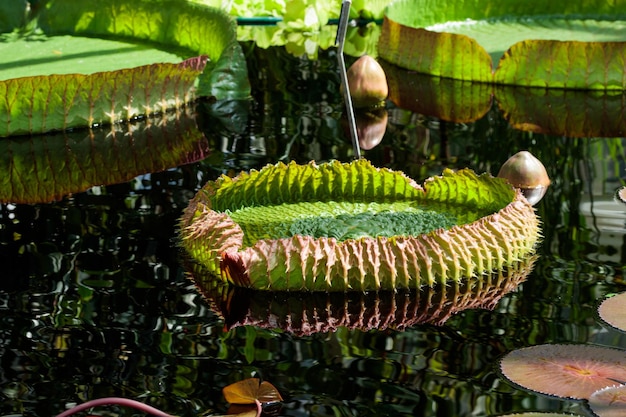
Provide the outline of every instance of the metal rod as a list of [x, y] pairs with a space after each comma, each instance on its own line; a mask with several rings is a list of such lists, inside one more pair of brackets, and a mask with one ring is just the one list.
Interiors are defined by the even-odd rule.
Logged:
[[347, 113], [348, 121], [355, 159], [360, 159], [361, 155], [356, 124], [356, 120], [354, 111], [348, 82], [346, 66], [344, 58], [344, 47], [349, 18], [351, 4], [351, 0], [344, 0], [342, 3], [336, 40], [336, 44], [338, 45], [338, 61], [340, 69], [341, 81], [343, 86], [344, 98]]

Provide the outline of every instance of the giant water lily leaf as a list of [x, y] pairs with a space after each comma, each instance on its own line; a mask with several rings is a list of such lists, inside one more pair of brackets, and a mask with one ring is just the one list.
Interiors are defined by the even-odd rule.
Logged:
[[513, 290], [525, 279], [532, 269], [534, 261], [532, 257], [522, 262], [516, 263], [511, 267], [478, 277], [473, 277], [461, 283], [450, 285], [446, 284], [414, 290], [403, 290], [368, 292], [317, 292], [305, 293], [260, 291], [226, 285], [208, 276], [199, 268], [192, 272], [192, 279], [213, 310], [222, 316], [227, 327], [250, 326], [281, 330], [300, 336], [323, 332], [334, 332], [340, 327], [365, 331], [393, 328], [401, 330], [421, 324], [443, 325], [452, 315], [468, 309], [493, 309], [501, 297]]
[[[0, 68], [13, 68], [12, 77], [0, 83], [0, 135], [4, 136], [45, 132], [112, 123], [178, 107], [192, 100], [197, 95], [211, 95], [219, 99], [249, 97], [249, 85], [245, 60], [236, 39], [236, 30], [234, 20], [220, 10], [181, 1], [165, 0], [156, 2], [144, 0], [130, 2], [118, 0], [86, 1], [51, 0], [40, 5], [37, 22], [44, 35], [31, 32], [30, 37], [13, 39], [24, 44], [26, 48], [36, 50], [41, 42], [51, 40], [51, 53], [42, 57], [25, 54], [7, 54], [4, 60], [0, 59]], [[115, 52], [104, 49], [97, 44], [91, 52], [73, 48], [71, 42], [66, 49], [53, 47], [55, 42], [62, 42], [68, 36], [100, 37], [129, 42], [125, 47], [112, 47], [122, 53], [127, 49], [143, 51], [146, 44], [168, 49], [192, 58], [177, 63], [162, 62], [134, 67], [123, 62], [117, 63], [123, 68], [110, 71], [95, 71], [88, 65], [71, 65], [71, 58], [96, 62], [115, 56]], [[20, 76], [19, 67], [33, 68], [30, 64], [43, 62], [47, 58], [51, 61], [61, 61], [77, 75], [66, 69], [52, 75], [47, 72], [29, 77]], [[53, 66], [41, 66], [47, 71], [55, 71]], [[92, 44], [93, 39], [83, 43]]]
[[159, 63], [180, 63], [184, 54], [158, 49], [150, 45], [109, 39], [63, 35], [53, 36], [47, 36], [43, 34], [22, 34], [14, 32], [9, 34], [0, 35], [0, 54], [3, 58], [0, 62], [0, 80], [33, 76], [39, 76], [57, 74], [89, 74], [97, 72], [112, 71]]
[[[209, 80], [227, 77], [231, 78], [234, 89], [217, 88], [213, 91], [209, 86], [198, 94], [204, 95], [212, 95], [219, 99], [237, 99], [249, 96], [249, 85], [245, 60], [240, 59], [241, 55], [234, 51], [238, 47], [235, 21], [221, 10], [189, 2], [173, 0], [162, 0], [156, 1], [142, 0], [130, 2], [126, 0], [87, 0], [77, 3], [71, 0], [52, 0], [47, 4], [38, 18], [39, 26], [48, 34], [66, 34], [105, 37], [116, 37], [139, 41], [153, 42], [160, 45], [189, 50], [195, 54], [208, 56], [210, 61], [204, 74]], [[228, 71], [224, 71], [225, 65], [219, 61], [223, 59], [228, 62]], [[210, 86], [211, 81], [205, 81], [205, 85]]]
[[401, 0], [392, 3], [387, 10], [379, 45], [380, 56], [402, 67], [439, 76], [465, 80], [512, 85], [558, 88], [601, 89], [625, 89], [626, 83], [623, 68], [623, 57], [626, 46], [626, 32], [622, 29], [626, 24], [626, 3], [589, 0], [578, 2], [539, 2], [480, 0], [464, 2], [417, 0]]
[[0, 81], [0, 136], [9, 136], [71, 129], [72, 128], [108, 124], [163, 112], [180, 106], [191, 101], [193, 97], [192, 89], [197, 78], [205, 66], [205, 58], [193, 58], [178, 64], [156, 64], [115, 71], [94, 73], [86, 75], [78, 74], [24, 77]]
[[201, 132], [197, 129], [195, 119], [188, 108], [186, 112], [170, 113], [128, 124], [115, 125], [109, 128], [89, 130], [84, 129], [40, 136], [7, 138], [0, 141], [0, 171], [4, 173], [0, 179], [0, 202], [23, 203], [30, 204], [51, 201], [71, 193], [83, 191], [95, 185], [105, 185], [123, 182], [141, 174], [160, 171], [204, 158], [208, 152], [208, 142]]
[[365, 159], [346, 164], [332, 162], [319, 165], [277, 164], [231, 178], [224, 176], [205, 185], [190, 202], [181, 221], [182, 245], [211, 272], [238, 286], [267, 290], [317, 290], [334, 291], [415, 288], [450, 282], [456, 282], [509, 265], [532, 254], [539, 235], [538, 220], [532, 208], [520, 193], [503, 180], [465, 170], [454, 172], [446, 170], [443, 176], [428, 179], [422, 187], [400, 172], [375, 168]]

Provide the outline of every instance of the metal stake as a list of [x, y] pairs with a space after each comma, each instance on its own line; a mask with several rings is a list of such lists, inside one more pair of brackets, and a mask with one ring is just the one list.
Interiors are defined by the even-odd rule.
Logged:
[[346, 66], [344, 58], [344, 47], [349, 18], [351, 4], [351, 0], [343, 0], [342, 5], [336, 39], [336, 43], [338, 46], [338, 61], [340, 69], [341, 81], [343, 88], [345, 105], [346, 105], [348, 121], [354, 152], [355, 159], [360, 159], [361, 155], [354, 111], [348, 82]]

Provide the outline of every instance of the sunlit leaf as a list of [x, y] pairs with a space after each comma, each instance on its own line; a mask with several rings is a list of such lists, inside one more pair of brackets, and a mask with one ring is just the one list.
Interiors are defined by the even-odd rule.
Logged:
[[223, 176], [206, 184], [191, 201], [180, 222], [182, 245], [212, 273], [235, 285], [263, 290], [322, 291], [375, 290], [422, 287], [461, 280], [509, 265], [515, 260], [531, 255], [539, 238], [538, 220], [528, 202], [506, 181], [466, 170], [455, 172], [446, 169], [442, 176], [428, 179], [422, 187], [400, 172], [374, 167], [365, 159], [346, 164], [335, 161], [323, 164], [276, 164], [232, 178]]
[[382, 32], [379, 39], [379, 56], [384, 59], [401, 67], [423, 73], [456, 79], [488, 82], [492, 80], [491, 65], [491, 59], [484, 49], [475, 41], [467, 36], [445, 33], [436, 33], [419, 28], [410, 28], [399, 24], [385, 17]]
[[200, 57], [187, 60], [179, 64], [156, 64], [109, 72], [102, 72], [86, 75], [78, 74], [25, 77], [0, 81], [0, 136], [40, 133], [73, 128], [116, 123], [123, 120], [130, 120], [139, 116], [163, 112], [190, 102], [194, 96], [192, 89], [196, 79], [205, 66], [205, 59]]
[[538, 2], [479, 0], [464, 2], [444, 1], [440, 2], [400, 0], [392, 3], [387, 9], [379, 44], [380, 57], [402, 67], [442, 77], [502, 84], [557, 88], [622, 89], [626, 87], [623, 58], [626, 45], [626, 3], [591, 0], [579, 2]]
[[150, 45], [105, 39], [64, 35], [52, 36], [38, 34], [30, 36], [17, 36], [13, 39], [10, 37], [0, 44], [0, 80], [33, 76], [39, 76], [57, 74], [89, 74], [97, 72], [112, 71], [159, 63], [181, 63], [181, 55], [171, 52], [156, 48]]
[[[19, 75], [17, 68], [28, 67], [33, 58], [26, 55], [21, 62], [13, 53], [4, 57], [16, 70], [13, 78], [0, 84], [0, 136], [38, 133], [112, 123], [177, 107], [193, 99], [197, 80], [201, 79], [202, 93], [228, 99], [249, 97], [249, 85], [245, 60], [236, 39], [235, 21], [220, 10], [192, 3], [169, 0], [155, 1], [141, 0], [130, 2], [123, 0], [86, 0], [79, 2], [68, 0], [51, 0], [41, 5], [37, 18], [38, 27], [49, 37], [63, 39], [61, 35], [100, 37], [157, 45], [161, 48], [168, 48], [187, 56], [204, 55], [209, 60], [197, 58], [174, 64], [157, 63], [133, 68], [84, 74], [52, 75], [43, 74], [26, 78]], [[65, 52], [57, 47], [45, 59], [55, 60]], [[96, 54], [82, 51], [87, 57], [103, 59]]]
[[223, 394], [227, 402], [234, 404], [253, 404], [257, 401], [264, 403], [278, 402], [283, 400], [278, 390], [273, 385], [266, 381], [261, 382], [259, 378], [249, 378], [224, 387]]

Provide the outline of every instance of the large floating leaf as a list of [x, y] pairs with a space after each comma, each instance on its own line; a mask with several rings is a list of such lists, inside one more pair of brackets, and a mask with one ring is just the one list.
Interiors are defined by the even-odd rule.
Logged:
[[[220, 99], [235, 99], [249, 96], [249, 85], [245, 60], [240, 60], [240, 51], [233, 51], [238, 48], [235, 21], [220, 10], [184, 1], [170, 0], [134, 0], [83, 0], [76, 2], [72, 0], [52, 0], [47, 4], [38, 19], [39, 25], [47, 34], [65, 34], [123, 38], [132, 40], [153, 42], [159, 45], [187, 49], [195, 54], [208, 56], [210, 61], [204, 76], [211, 80], [228, 76], [237, 88], [229, 90], [218, 88], [214, 91], [209, 88], [199, 94], [206, 95], [213, 95]], [[229, 64], [228, 72], [223, 71], [225, 65], [219, 62], [223, 59]], [[207, 85], [213, 84], [208, 80]], [[220, 67], [222, 71], [215, 71]]]
[[4, 139], [0, 141], [0, 171], [4, 173], [0, 179], [0, 202], [23, 203], [35, 203], [51, 201], [71, 193], [83, 191], [92, 186], [120, 183], [147, 172], [156, 172], [204, 158], [208, 151], [208, 144], [202, 133], [197, 129], [195, 119], [186, 111], [146, 119], [129, 124], [122, 124], [106, 128], [90, 130], [78, 130], [47, 135]]
[[[234, 179], [225, 176], [204, 186], [190, 203], [181, 221], [182, 245], [211, 272], [239, 286], [275, 290], [325, 290], [332, 291], [416, 288], [449, 282], [456, 282], [509, 265], [532, 254], [539, 235], [538, 221], [532, 208], [524, 198], [505, 181], [486, 175], [479, 176], [467, 169], [459, 172], [445, 171], [443, 176], [429, 179], [423, 188], [400, 172], [376, 168], [364, 159], [347, 164], [336, 162], [319, 165], [278, 164], [240, 175]], [[397, 229], [398, 223], [407, 227], [404, 231]]]
[[79, 127], [116, 123], [123, 120], [130, 120], [139, 116], [163, 112], [189, 102], [193, 97], [191, 89], [205, 65], [205, 58], [194, 58], [178, 64], [156, 64], [117, 71], [103, 72], [86, 75], [78, 74], [25, 77], [0, 81], [0, 136], [8, 136], [62, 130]]
[[113, 71], [158, 63], [180, 63], [182, 54], [158, 49], [151, 45], [108, 39], [64, 35], [48, 36], [41, 34], [23, 34], [15, 33], [0, 35], [0, 80], [32, 76], [39, 76], [57, 74], [89, 74], [97, 72]]
[[[245, 60], [236, 39], [235, 21], [220, 10], [186, 2], [169, 0], [155, 1], [88, 0], [77, 2], [69, 0], [51, 0], [41, 5], [36, 21], [46, 36], [31, 33], [29, 39], [34, 45], [44, 37], [58, 40], [64, 35], [107, 38], [151, 45], [176, 51], [187, 56], [202, 56], [175, 64], [161, 63], [111, 71], [89, 71], [85, 74], [53, 74], [45, 73], [31, 77], [16, 76], [0, 83], [0, 136], [39, 133], [118, 122], [178, 107], [194, 98], [195, 94], [215, 96], [220, 99], [249, 97], [249, 85]], [[40, 58], [12, 53], [6, 55], [6, 67], [29, 67]], [[101, 56], [83, 51], [72, 51], [86, 59], [107, 59], [105, 50]], [[65, 52], [56, 49], [49, 59], [58, 61]], [[198, 76], [201, 82], [196, 92]], [[17, 37], [17, 41], [23, 43], [24, 39]], [[71, 50], [65, 53], [72, 56]]]
[[626, 23], [626, 1], [609, 2], [594, 0], [575, 2], [544, 2], [477, 0], [463, 2], [422, 0], [399, 0], [388, 7], [379, 44], [379, 56], [402, 67], [434, 75], [458, 79], [512, 85], [559, 88], [598, 89], [625, 89], [626, 83], [623, 68], [623, 57], [626, 50], [626, 33], [621, 29]]

